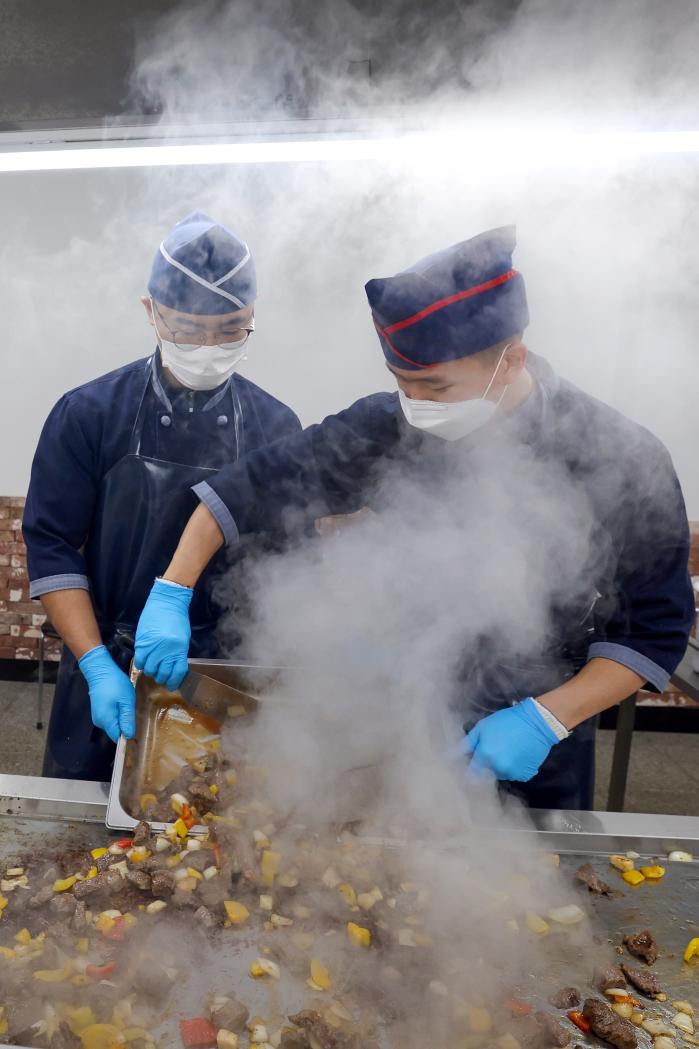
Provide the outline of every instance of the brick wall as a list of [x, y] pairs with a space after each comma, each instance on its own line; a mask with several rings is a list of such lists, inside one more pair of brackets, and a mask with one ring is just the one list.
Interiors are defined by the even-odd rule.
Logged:
[[[0, 659], [36, 659], [38, 655], [41, 623], [46, 619], [40, 612], [42, 606], [37, 602], [30, 602], [29, 597], [25, 547], [21, 536], [21, 517], [25, 501], [23, 497], [0, 496]], [[699, 580], [699, 522], [692, 522], [690, 526], [692, 539], [690, 559], [690, 573]], [[48, 638], [45, 643], [45, 658], [56, 660], [60, 654], [60, 643]], [[670, 686], [665, 695], [669, 701], [683, 704], [692, 703]], [[656, 703], [659, 697], [648, 695], [649, 700]]]

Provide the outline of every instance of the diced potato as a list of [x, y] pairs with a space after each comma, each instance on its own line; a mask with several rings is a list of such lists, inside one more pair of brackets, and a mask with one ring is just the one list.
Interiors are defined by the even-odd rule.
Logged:
[[669, 853], [668, 858], [669, 862], [693, 862], [693, 855], [683, 850], [674, 850]]
[[332, 982], [328, 968], [316, 959], [312, 959], [310, 965], [311, 981], [321, 990], [326, 990], [330, 988]]
[[253, 830], [253, 838], [256, 848], [263, 850], [271, 848], [271, 843], [267, 835], [260, 830]]
[[529, 930], [539, 935], [546, 935], [550, 930], [548, 923], [542, 918], [534, 912], [527, 912], [525, 916], [525, 924]]
[[233, 924], [242, 924], [247, 921], [250, 916], [250, 912], [246, 906], [240, 902], [227, 900], [229, 901], [224, 901], [224, 906], [228, 920]]
[[189, 805], [188, 799], [182, 793], [174, 793], [171, 797], [171, 806], [174, 812], [179, 816], [182, 814], [184, 807]]
[[168, 839], [163, 835], [159, 835], [156, 839], [155, 846], [155, 851], [158, 853], [166, 851], [170, 848], [170, 843]]
[[272, 913], [270, 920], [271, 925], [276, 928], [293, 926], [293, 920], [287, 917]]
[[609, 857], [610, 863], [613, 867], [621, 872], [626, 872], [634, 869], [634, 860], [626, 856], [616, 855], [612, 855]]
[[145, 911], [149, 914], [156, 914], [162, 911], [167, 908], [167, 903], [163, 900], [157, 899], [146, 905]]
[[619, 1016], [624, 1019], [630, 1020], [633, 1013], [633, 1007], [631, 1003], [625, 1002], [616, 1002], [611, 1005], [611, 1009]]
[[333, 867], [329, 866], [325, 871], [321, 879], [322, 883], [328, 888], [333, 889], [337, 887], [341, 883], [341, 879]]
[[565, 906], [553, 909], [548, 912], [548, 917], [553, 921], [559, 924], [568, 925], [577, 924], [585, 919], [585, 913], [577, 904], [570, 904]]
[[204, 869], [203, 874], [203, 878], [208, 881], [218, 876], [218, 868], [215, 866], [211, 866]]
[[231, 1031], [224, 1029], [220, 1029], [217, 1033], [217, 1045], [218, 1049], [238, 1049], [239, 1043], [238, 1035]]
[[6, 877], [10, 878], [14, 878], [21, 877], [26, 873], [23, 867], [15, 867], [7, 870], [6, 873]]
[[270, 895], [264, 894], [259, 896], [259, 903], [261, 911], [270, 912], [273, 910], [273, 897]]
[[371, 934], [370, 930], [353, 922], [348, 922], [346, 927], [349, 939], [354, 945], [367, 948], [371, 943]]
[[268, 1034], [266, 1026], [260, 1022], [252, 1022], [249, 1026], [250, 1043], [254, 1045], [262, 1045], [268, 1041]]

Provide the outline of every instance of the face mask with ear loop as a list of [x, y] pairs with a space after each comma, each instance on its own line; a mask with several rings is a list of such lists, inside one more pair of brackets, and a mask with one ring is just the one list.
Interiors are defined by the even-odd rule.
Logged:
[[[245, 346], [247, 342], [194, 347], [186, 350], [174, 343], [163, 339], [155, 324], [156, 336], [160, 350], [162, 363], [181, 384], [192, 390], [201, 391], [213, 390], [228, 380], [246, 358]], [[152, 298], [151, 307], [155, 319], [156, 313]]]
[[492, 376], [482, 397], [458, 402], [444, 402], [409, 399], [399, 388], [399, 400], [406, 419], [411, 426], [449, 441], [454, 441], [466, 437], [490, 421], [501, 403], [508, 389], [507, 385], [496, 402], [488, 400], [487, 396], [495, 380], [497, 373], [507, 351], [512, 344], [508, 343], [504, 348], [499, 358]]

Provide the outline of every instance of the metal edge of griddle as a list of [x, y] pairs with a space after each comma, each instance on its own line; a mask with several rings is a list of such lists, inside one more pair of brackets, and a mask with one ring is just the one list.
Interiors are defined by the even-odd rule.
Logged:
[[41, 819], [105, 824], [109, 784], [95, 781], [86, 781], [0, 774], [0, 816], [19, 817], [27, 819]]
[[522, 812], [515, 822], [504, 813], [502, 823], [495, 828], [491, 823], [481, 827], [475, 821], [469, 833], [446, 839], [411, 841], [377, 835], [357, 834], [360, 844], [392, 848], [410, 847], [443, 850], [457, 850], [468, 847], [480, 834], [487, 835], [491, 843], [503, 836], [509, 847], [518, 848], [528, 839], [535, 840], [548, 850], [563, 853], [608, 854], [616, 852], [636, 851], [641, 855], [667, 855], [675, 849], [699, 854], [699, 817], [634, 813], [616, 813], [589, 811], [532, 810]]

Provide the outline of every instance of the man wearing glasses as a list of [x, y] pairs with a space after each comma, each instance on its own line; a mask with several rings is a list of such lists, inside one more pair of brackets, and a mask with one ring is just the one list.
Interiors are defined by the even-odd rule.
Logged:
[[[51, 716], [44, 766], [44, 775], [104, 780], [109, 778], [116, 739], [135, 734], [135, 692], [127, 675], [136, 621], [155, 577], [163, 572], [197, 500], [190, 490], [233, 459], [301, 429], [290, 408], [236, 373], [247, 352], [254, 327], [255, 266], [247, 245], [236, 235], [201, 212], [193, 212], [176, 225], [157, 250], [143, 303], [157, 342], [156, 352], [64, 394], [47, 418], [35, 455], [23, 526], [28, 552], [31, 598], [40, 598], [48, 617], [65, 642]], [[215, 628], [220, 611], [212, 597], [212, 579], [224, 560], [207, 572], [193, 598], [191, 655], [212, 655], [216, 653]]]

